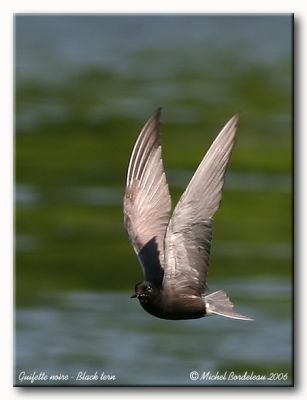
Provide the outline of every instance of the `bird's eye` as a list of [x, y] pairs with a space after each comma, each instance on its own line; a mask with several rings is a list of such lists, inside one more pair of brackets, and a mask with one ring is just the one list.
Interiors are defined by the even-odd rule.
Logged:
[[149, 285], [146, 290], [148, 291], [146, 292], [150, 292], [148, 293], [152, 292], [152, 289]]

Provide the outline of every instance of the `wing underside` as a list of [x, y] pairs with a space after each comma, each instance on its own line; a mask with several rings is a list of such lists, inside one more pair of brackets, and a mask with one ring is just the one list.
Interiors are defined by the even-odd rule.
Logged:
[[226, 169], [233, 147], [238, 119], [235, 115], [225, 126], [215, 140], [199, 166], [177, 205], [168, 226], [165, 241], [166, 264], [164, 273], [163, 286], [172, 287], [173, 290], [184, 289], [192, 295], [201, 295], [206, 288], [212, 233], [212, 217], [218, 209], [221, 201]]
[[140, 261], [144, 271], [145, 279], [160, 285], [163, 277], [163, 270], [165, 262], [164, 257], [164, 239], [170, 214], [171, 205], [171, 201], [161, 156], [160, 133], [160, 118], [161, 108], [147, 121], [136, 142], [131, 155], [127, 175], [126, 188], [124, 198], [124, 220], [126, 228], [135, 251]]

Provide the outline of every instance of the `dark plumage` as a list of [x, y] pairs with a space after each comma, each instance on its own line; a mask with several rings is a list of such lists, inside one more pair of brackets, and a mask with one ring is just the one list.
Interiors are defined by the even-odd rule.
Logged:
[[158, 109], [147, 122], [139, 135], [132, 152], [128, 168], [126, 187], [124, 198], [124, 222], [134, 249], [143, 268], [145, 281], [135, 285], [135, 294], [131, 297], [137, 297], [145, 310], [156, 317], [167, 319], [191, 319], [216, 314], [235, 319], [250, 320], [249, 318], [234, 312], [232, 304], [224, 291], [218, 291], [211, 294], [204, 294], [207, 288], [207, 278], [212, 232], [212, 219], [221, 202], [225, 171], [233, 148], [237, 124], [238, 116], [232, 117], [215, 140], [198, 168], [178, 203], [170, 219], [171, 200], [162, 162], [160, 139], [160, 119], [161, 109]]

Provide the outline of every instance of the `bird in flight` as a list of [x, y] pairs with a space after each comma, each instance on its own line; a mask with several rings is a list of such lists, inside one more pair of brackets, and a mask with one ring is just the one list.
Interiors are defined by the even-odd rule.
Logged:
[[220, 204], [226, 168], [233, 148], [238, 120], [238, 115], [233, 116], [218, 135], [203, 159], [175, 208], [171, 217], [171, 200], [162, 160], [160, 138], [160, 122], [161, 108], [159, 108], [146, 123], [136, 141], [129, 161], [124, 199], [124, 222], [133, 247], [137, 255], [144, 272], [144, 281], [135, 284], [135, 292], [131, 297], [136, 297], [144, 309], [154, 316], [165, 319], [194, 319], [216, 314], [237, 320], [252, 320], [233, 311], [233, 305], [223, 289], [207, 295], [207, 280], [210, 250], [212, 237], [212, 219]]

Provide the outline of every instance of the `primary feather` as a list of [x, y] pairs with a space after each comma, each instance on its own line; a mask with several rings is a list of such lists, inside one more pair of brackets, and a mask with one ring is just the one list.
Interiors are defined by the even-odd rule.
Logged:
[[158, 109], [145, 125], [138, 138], [133, 149], [128, 167], [126, 187], [124, 198], [124, 222], [134, 249], [142, 265], [146, 279], [161, 285], [163, 276], [163, 270], [165, 262], [164, 257], [164, 239], [166, 230], [170, 215], [171, 201], [167, 184], [161, 156], [160, 131], [160, 119], [161, 109]]
[[219, 134], [203, 159], [177, 205], [168, 226], [165, 241], [166, 263], [163, 286], [172, 286], [174, 290], [185, 288], [192, 295], [201, 295], [206, 288], [207, 277], [212, 236], [212, 217], [218, 209], [222, 198], [222, 192], [226, 168], [233, 148], [238, 120], [238, 116], [234, 115]]

